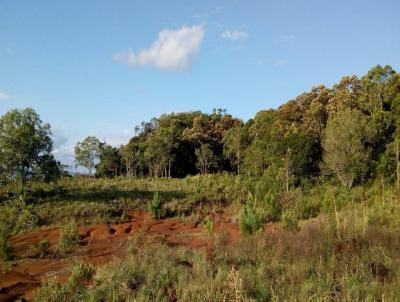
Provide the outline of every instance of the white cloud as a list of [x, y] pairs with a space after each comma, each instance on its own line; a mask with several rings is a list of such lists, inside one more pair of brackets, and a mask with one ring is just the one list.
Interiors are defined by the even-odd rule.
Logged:
[[0, 102], [2, 100], [6, 100], [10, 98], [10, 97], [7, 93], [3, 92], [0, 91]]
[[144, 49], [138, 52], [130, 50], [116, 54], [114, 57], [115, 61], [121, 62], [133, 67], [142, 66], [151, 66], [162, 70], [173, 71], [187, 69], [191, 64], [193, 58], [200, 46], [204, 36], [204, 28], [200, 25], [196, 25], [191, 27], [184, 26], [177, 30], [165, 29], [158, 33], [158, 38], [148, 49]]
[[231, 30], [226, 30], [222, 33], [221, 37], [232, 41], [240, 41], [244, 40], [248, 38], [248, 33], [244, 31], [240, 30], [236, 30], [230, 31]]
[[281, 67], [285, 65], [286, 65], [287, 61], [284, 59], [277, 59], [279, 60], [275, 61], [274, 66], [277, 67]]

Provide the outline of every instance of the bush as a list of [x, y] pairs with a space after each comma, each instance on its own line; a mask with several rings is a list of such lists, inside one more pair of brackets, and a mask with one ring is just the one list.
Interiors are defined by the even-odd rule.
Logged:
[[255, 205], [255, 202], [251, 196], [249, 200], [243, 208], [240, 218], [240, 228], [243, 234], [246, 235], [252, 235], [256, 233], [261, 229], [263, 221], [262, 220], [262, 215]]
[[71, 276], [70, 276], [66, 285], [70, 290], [83, 285], [83, 283], [90, 281], [90, 280], [95, 272], [95, 269], [93, 265], [82, 263], [79, 264], [74, 266], [71, 271]]
[[121, 215], [120, 220], [121, 223], [125, 223], [129, 221], [129, 219], [127, 215], [125, 210], [124, 209]]
[[5, 235], [1, 234], [0, 235], [0, 260], [5, 261], [9, 260], [11, 256], [11, 247], [9, 243], [8, 239]]
[[39, 223], [39, 219], [33, 209], [33, 205], [27, 205], [23, 202], [17, 200], [13, 200], [7, 202], [1, 206], [0, 211], [0, 233], [5, 235], [16, 234], [25, 231], [29, 231], [36, 227]]
[[39, 289], [36, 294], [35, 301], [40, 302], [50, 302], [83, 301], [84, 294], [86, 290], [85, 286], [92, 277], [95, 271], [94, 267], [89, 264], [78, 264], [72, 268], [71, 275], [66, 283], [62, 284], [63, 283], [58, 282], [56, 277], [51, 278], [44, 283]]
[[49, 253], [49, 250], [50, 244], [48, 240], [41, 240], [41, 241], [37, 243], [30, 248], [25, 255], [28, 257], [33, 258], [42, 258], [46, 257]]
[[35, 301], [38, 302], [59, 302], [68, 301], [68, 295], [66, 291], [66, 289], [62, 284], [58, 282], [56, 277], [51, 277], [53, 278], [48, 279], [39, 289], [36, 294]]
[[160, 192], [155, 192], [152, 200], [149, 204], [149, 211], [154, 219], [162, 219], [165, 213], [164, 208], [164, 201], [162, 197], [159, 193]]
[[58, 248], [60, 252], [65, 253], [69, 252], [73, 252], [79, 244], [80, 238], [78, 230], [78, 227], [75, 221], [71, 221], [71, 222], [63, 227], [60, 232], [60, 235], [58, 243]]
[[285, 210], [282, 214], [281, 222], [282, 224], [283, 229], [289, 231], [299, 231], [300, 229], [299, 221], [297, 215], [297, 213], [293, 210]]
[[281, 207], [277, 199], [274, 195], [270, 194], [266, 194], [263, 201], [263, 220], [266, 221], [278, 221], [280, 217], [281, 213]]

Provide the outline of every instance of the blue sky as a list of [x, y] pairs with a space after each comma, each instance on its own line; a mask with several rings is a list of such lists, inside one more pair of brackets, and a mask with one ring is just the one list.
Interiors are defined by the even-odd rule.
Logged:
[[235, 0], [217, 1], [104, 1], [1, 0], [0, 5], [0, 115], [13, 108], [33, 107], [53, 129], [57, 158], [68, 164], [73, 164], [73, 145], [90, 134], [115, 145], [127, 142], [132, 135], [135, 124], [166, 112], [197, 110], [209, 112], [214, 108], [227, 108], [228, 112], [245, 120], [253, 116], [259, 110], [277, 106], [318, 84], [330, 86], [346, 74], [362, 75], [375, 64], [390, 64], [395, 70], [400, 71], [400, 0], [356, 0], [352, 1], [304, 0], [248, 1]]

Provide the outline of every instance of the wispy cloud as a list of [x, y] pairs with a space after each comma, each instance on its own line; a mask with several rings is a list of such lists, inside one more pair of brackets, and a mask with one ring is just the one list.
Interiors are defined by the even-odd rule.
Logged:
[[298, 36], [296, 35], [282, 35], [278, 37], [280, 38], [275, 39], [274, 42], [280, 44], [284, 46], [288, 46], [293, 44], [298, 38]]
[[274, 66], [277, 67], [281, 67], [287, 64], [287, 61], [284, 59], [279, 59], [275, 61]]
[[209, 17], [209, 14], [205, 13], [197, 13], [193, 15], [193, 18], [198, 19], [205, 19]]
[[6, 100], [10, 98], [10, 95], [6, 94], [8, 93], [2, 92], [0, 90], [0, 102], [2, 100]]
[[225, 30], [221, 35], [222, 38], [227, 39], [233, 41], [242, 41], [248, 38], [248, 36], [249, 36], [247, 32], [242, 30]]
[[179, 71], [187, 69], [191, 64], [194, 57], [198, 51], [202, 42], [204, 35], [204, 30], [202, 25], [196, 25], [191, 27], [184, 26], [177, 30], [165, 29], [158, 33], [158, 38], [148, 49], [144, 49], [137, 52], [130, 50], [115, 54], [114, 59], [118, 62], [125, 63], [132, 67], [149, 66], [163, 70], [172, 71]]

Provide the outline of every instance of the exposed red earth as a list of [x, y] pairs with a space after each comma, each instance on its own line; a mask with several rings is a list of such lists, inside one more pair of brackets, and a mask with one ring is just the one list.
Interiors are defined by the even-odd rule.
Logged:
[[[0, 273], [0, 301], [14, 301], [18, 299], [32, 300], [35, 290], [48, 278], [55, 276], [62, 281], [68, 278], [71, 267], [78, 262], [84, 262], [96, 265], [106, 264], [115, 258], [123, 256], [129, 243], [129, 237], [140, 232], [150, 238], [156, 238], [164, 240], [169, 246], [185, 246], [191, 248], [205, 248], [209, 241], [209, 235], [202, 225], [182, 221], [177, 218], [169, 218], [161, 220], [152, 220], [146, 212], [129, 212], [129, 222], [120, 224], [102, 224], [80, 227], [79, 231], [81, 239], [79, 248], [72, 254], [67, 257], [58, 256], [56, 252], [60, 228], [50, 228], [40, 229], [29, 233], [13, 236], [11, 242], [16, 260], [7, 263]], [[215, 232], [223, 232], [227, 234], [227, 238], [232, 244], [240, 239], [240, 232], [237, 224], [232, 223], [230, 218], [220, 214], [216, 214], [212, 216]], [[43, 240], [48, 240], [50, 245], [49, 251], [54, 253], [52, 257], [40, 258], [33, 258], [28, 255], [33, 246]]]

